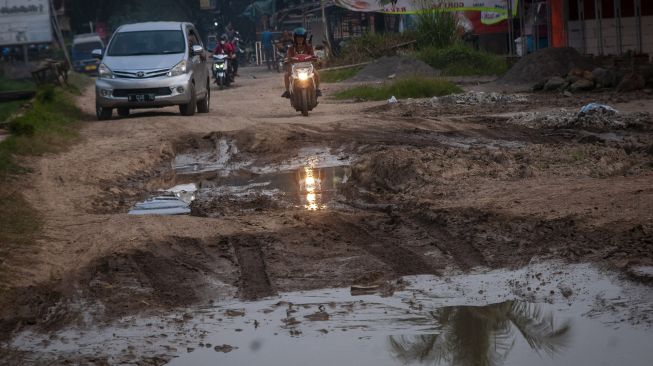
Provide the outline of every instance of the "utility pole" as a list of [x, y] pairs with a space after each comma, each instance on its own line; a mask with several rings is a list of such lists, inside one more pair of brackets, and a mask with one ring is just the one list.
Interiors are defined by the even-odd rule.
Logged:
[[72, 63], [68, 54], [66, 47], [65, 42], [58, 19], [52, 0], [48, 0], [51, 14], [51, 20], [53, 31], [54, 29], [55, 36], [64, 54], [68, 67], [72, 67]]

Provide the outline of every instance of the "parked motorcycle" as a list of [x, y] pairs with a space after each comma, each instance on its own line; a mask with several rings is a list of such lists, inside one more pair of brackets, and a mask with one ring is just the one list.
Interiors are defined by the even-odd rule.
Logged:
[[230, 67], [231, 60], [230, 62], [228, 55], [224, 54], [217, 54], [213, 56], [213, 66], [212, 68], [213, 72], [214, 82], [222, 89], [229, 86], [232, 81], [232, 77]]
[[291, 58], [290, 90], [290, 97], [291, 105], [296, 111], [300, 111], [303, 116], [308, 116], [308, 112], [314, 109], [318, 105], [317, 96], [317, 87], [315, 83], [315, 71], [313, 63], [318, 59], [314, 56], [306, 55], [301, 54]]

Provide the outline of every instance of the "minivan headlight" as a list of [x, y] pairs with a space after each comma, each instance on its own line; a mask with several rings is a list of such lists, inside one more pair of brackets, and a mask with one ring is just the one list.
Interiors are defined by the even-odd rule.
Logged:
[[167, 75], [170, 77], [172, 77], [184, 74], [187, 72], [187, 62], [184, 60], [182, 60], [169, 71]]
[[106, 65], [102, 63], [98, 68], [98, 77], [101, 78], [114, 78], [114, 76], [112, 72]]

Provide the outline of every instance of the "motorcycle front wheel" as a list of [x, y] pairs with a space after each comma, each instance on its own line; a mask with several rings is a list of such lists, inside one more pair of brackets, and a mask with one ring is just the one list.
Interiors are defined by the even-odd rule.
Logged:
[[301, 112], [304, 117], [307, 117], [309, 113], [308, 112], [308, 91], [307, 89], [303, 89], [301, 92]]

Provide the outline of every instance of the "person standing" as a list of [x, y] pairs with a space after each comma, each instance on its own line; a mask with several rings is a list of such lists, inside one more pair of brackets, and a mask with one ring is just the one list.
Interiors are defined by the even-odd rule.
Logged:
[[265, 59], [267, 64], [268, 70], [271, 70], [274, 56], [274, 37], [272, 32], [267, 27], [262, 35], [262, 46], [264, 54]]

